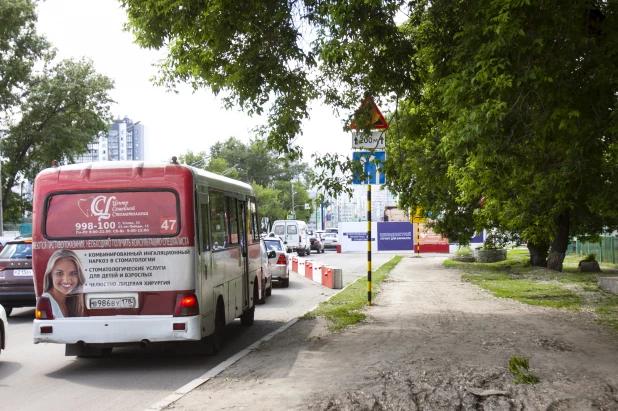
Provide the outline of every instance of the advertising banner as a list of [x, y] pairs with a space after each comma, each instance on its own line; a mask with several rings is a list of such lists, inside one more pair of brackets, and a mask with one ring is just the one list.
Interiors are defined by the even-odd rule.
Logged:
[[45, 235], [53, 239], [83, 237], [88, 238], [105, 237], [164, 236], [174, 235], [179, 231], [177, 207], [178, 201], [176, 194], [171, 191], [145, 191], [140, 191], [105, 193], [83, 193], [75, 194], [69, 193], [50, 196], [47, 202], [45, 226]]
[[378, 234], [378, 251], [385, 251], [406, 250], [411, 251], [413, 248], [413, 225], [409, 222], [377, 222]]
[[[347, 222], [339, 224], [339, 234], [338, 239], [341, 246], [342, 252], [348, 252], [367, 251], [367, 222]], [[377, 223], [372, 222], [372, 251], [377, 251]]]
[[415, 224], [415, 237], [420, 237], [418, 242], [420, 245], [421, 252], [449, 252], [449, 243], [448, 239], [443, 237], [435, 232], [425, 224], [421, 223], [419, 224]]

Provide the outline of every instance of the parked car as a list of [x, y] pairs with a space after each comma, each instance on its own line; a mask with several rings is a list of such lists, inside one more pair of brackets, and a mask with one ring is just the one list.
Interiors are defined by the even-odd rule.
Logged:
[[269, 252], [274, 251], [275, 255], [269, 259], [271, 266], [271, 278], [280, 282], [283, 287], [289, 287], [290, 270], [289, 265], [289, 255], [287, 252], [287, 247], [279, 237], [268, 237], [264, 239], [264, 241], [266, 247]]
[[32, 263], [32, 237], [18, 237], [13, 240], [6, 243], [0, 254], [0, 302], [4, 307], [8, 317], [14, 308], [36, 306], [36, 299], [34, 289]]
[[323, 235], [324, 241], [324, 248], [327, 249], [335, 249], [337, 248], [338, 240], [338, 235], [334, 233], [326, 233]]
[[0, 350], [4, 350], [6, 349], [7, 341], [7, 332], [8, 324], [7, 315], [5, 309], [1, 304], [0, 306]]
[[325, 233], [333, 233], [338, 234], [338, 228], [326, 228]]
[[266, 297], [272, 295], [272, 278], [273, 264], [270, 262], [271, 258], [275, 258], [276, 252], [271, 250], [270, 252], [266, 246], [263, 238], [260, 242], [261, 258], [262, 264], [260, 277], [258, 277], [260, 294], [257, 303], [262, 304], [266, 303]]
[[322, 234], [316, 233], [314, 232], [310, 237], [310, 246], [311, 250], [315, 250], [319, 255], [320, 252], [324, 253], [324, 241], [321, 235]]

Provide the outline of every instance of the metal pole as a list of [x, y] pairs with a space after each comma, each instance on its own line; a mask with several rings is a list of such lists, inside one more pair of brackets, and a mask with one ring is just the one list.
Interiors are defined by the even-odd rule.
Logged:
[[371, 263], [371, 205], [371, 185], [367, 183], [367, 235], [368, 249], [367, 260], [368, 262], [367, 267], [368, 271], [367, 274], [368, 296], [368, 306], [372, 306], [371, 297], [372, 291], [371, 282], [371, 274], [372, 270]]
[[292, 198], [292, 214], [294, 217], [295, 218], [294, 201], [294, 193], [293, 182], [291, 182]]
[[417, 228], [417, 257], [420, 257], [420, 223], [418, 222], [416, 222]]

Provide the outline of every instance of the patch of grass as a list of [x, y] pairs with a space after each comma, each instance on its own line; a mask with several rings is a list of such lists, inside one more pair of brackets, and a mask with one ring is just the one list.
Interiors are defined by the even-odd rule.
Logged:
[[528, 360], [524, 357], [518, 356], [514, 356], [509, 360], [508, 367], [509, 370], [514, 376], [513, 382], [517, 384], [535, 384], [540, 380], [536, 376], [530, 373], [525, 373], [521, 370], [529, 371], [529, 364]]
[[[367, 277], [359, 279], [328, 300], [319, 304], [316, 309], [305, 314], [301, 319], [311, 319], [319, 316], [327, 318], [329, 331], [337, 332], [362, 321], [367, 317], [361, 310], [367, 303], [368, 296], [367, 291]], [[399, 262], [403, 258], [400, 256], [396, 256], [373, 272], [372, 273], [372, 300], [377, 293], [376, 291], [381, 283], [387, 278], [389, 273]]]
[[602, 273], [580, 273], [577, 266], [583, 256], [568, 254], [563, 263], [563, 271], [559, 272], [540, 267], [531, 267], [529, 263], [527, 249], [516, 249], [508, 251], [507, 260], [495, 263], [465, 263], [449, 260], [444, 261], [444, 267], [458, 269], [464, 272], [461, 278], [492, 292], [496, 297], [509, 298], [528, 304], [570, 310], [583, 310], [595, 312], [598, 321], [607, 324], [618, 333], [618, 296], [601, 291], [598, 286], [598, 277], [618, 276], [618, 265], [601, 263]]

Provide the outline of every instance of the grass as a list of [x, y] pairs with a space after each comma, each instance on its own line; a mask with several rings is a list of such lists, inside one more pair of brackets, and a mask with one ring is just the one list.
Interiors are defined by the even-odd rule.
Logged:
[[492, 292], [497, 297], [514, 299], [523, 303], [561, 309], [580, 311], [583, 310], [595, 312], [597, 320], [608, 325], [618, 334], [618, 296], [599, 290], [598, 283], [598, 277], [618, 276], [618, 265], [614, 264], [600, 263], [602, 273], [579, 273], [578, 264], [584, 257], [572, 254], [567, 255], [563, 264], [563, 272], [558, 272], [540, 267], [533, 267], [529, 266], [528, 250], [523, 248], [508, 251], [507, 260], [495, 263], [466, 263], [450, 260], [445, 260], [444, 265], [449, 268], [456, 268], [466, 272], [462, 276], [462, 280], [470, 282]]
[[[368, 298], [367, 287], [367, 278], [363, 277], [348, 286], [343, 290], [326, 301], [319, 304], [317, 308], [305, 314], [301, 319], [312, 319], [319, 316], [327, 319], [329, 330], [334, 332], [343, 330], [348, 327], [363, 321], [366, 317], [362, 310], [366, 306]], [[372, 298], [376, 295], [376, 291], [381, 283], [387, 278], [389, 273], [399, 262], [403, 258], [400, 256], [396, 256], [373, 272], [372, 273]]]

